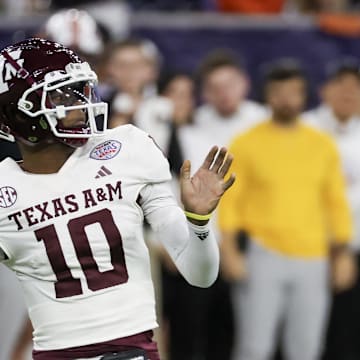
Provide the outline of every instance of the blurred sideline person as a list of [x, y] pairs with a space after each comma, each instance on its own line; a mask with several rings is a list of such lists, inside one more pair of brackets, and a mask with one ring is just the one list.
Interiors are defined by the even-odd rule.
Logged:
[[[164, 258], [163, 265], [163, 280], [164, 310], [168, 320], [170, 332], [170, 360], [191, 359], [230, 359], [233, 346], [233, 335], [234, 331], [232, 306], [230, 297], [229, 284], [221, 276], [210, 289], [197, 289], [190, 286], [174, 271], [172, 266]], [[235, 130], [240, 131], [264, 119], [266, 113], [263, 107], [245, 99], [249, 85], [244, 69], [232, 54], [222, 51], [216, 51], [211, 53], [204, 59], [199, 68], [199, 78], [205, 103], [195, 112], [193, 122], [185, 126], [177, 127], [177, 141], [171, 143], [172, 147], [178, 142], [179, 150], [182, 157], [198, 163], [208, 147], [214, 139], [224, 145], [228, 144]], [[211, 225], [216, 233], [216, 221]], [[170, 159], [174, 151], [169, 151]], [[192, 328], [191, 332], [186, 330]]]
[[[306, 101], [306, 79], [298, 65], [290, 60], [279, 61], [268, 70], [265, 80], [265, 99], [272, 112], [271, 118], [234, 139], [230, 148], [235, 157], [232, 171], [236, 173], [238, 178], [235, 186], [223, 200], [219, 210], [219, 222], [222, 233], [222, 258], [224, 271], [235, 280], [243, 280], [235, 289], [234, 301], [238, 307], [236, 318], [240, 326], [240, 330], [234, 360], [268, 360], [272, 358], [279, 328], [282, 329], [283, 354], [286, 360], [315, 360], [320, 359], [329, 305], [329, 255], [333, 261], [332, 278], [335, 287], [340, 290], [348, 288], [354, 282], [354, 268], [348, 244], [351, 239], [351, 216], [345, 193], [344, 183], [337, 148], [328, 136], [300, 122], [299, 118]], [[250, 239], [244, 270], [244, 255], [238, 250], [237, 233], [242, 230], [246, 232]]]
[[158, 94], [147, 98], [140, 103], [134, 118], [134, 122], [137, 126], [150, 134], [159, 146], [169, 158], [171, 157], [170, 166], [174, 174], [178, 176], [181, 164], [179, 159], [182, 159], [179, 148], [177, 134], [179, 130], [188, 123], [193, 121], [193, 113], [195, 105], [195, 85], [191, 76], [185, 73], [174, 71], [167, 71], [160, 76], [158, 83]]
[[170, 115], [166, 126], [163, 126], [157, 130], [149, 124], [145, 126], [158, 143], [162, 143], [162, 148], [168, 158], [171, 170], [176, 177], [179, 177], [181, 165], [184, 160], [183, 152], [180, 145], [179, 134], [179, 130], [193, 123], [193, 120], [196, 102], [195, 83], [191, 75], [184, 72], [176, 71], [171, 71], [163, 75], [158, 83], [159, 96], [169, 101]]
[[34, 331], [34, 360], [92, 359], [131, 360], [159, 360], [157, 346], [152, 337], [152, 329], [156, 326], [155, 303], [148, 253], [142, 231], [145, 218], [166, 248], [180, 272], [193, 286], [208, 287], [216, 280], [219, 267], [219, 253], [217, 243], [213, 233], [207, 224], [222, 195], [234, 182], [234, 174], [224, 181], [233, 159], [224, 148], [212, 147], [200, 169], [191, 177], [191, 164], [186, 160], [182, 166], [180, 179], [182, 210], [178, 205], [170, 189], [170, 174], [167, 160], [148, 134], [132, 125], [107, 130], [107, 104], [97, 98], [95, 89], [97, 78], [88, 63], [84, 62], [71, 50], [49, 40], [32, 38], [3, 49], [0, 54], [5, 67], [14, 69], [0, 93], [0, 121], [1, 135], [11, 141], [17, 141], [24, 160], [17, 162], [9, 158], [0, 163], [0, 260], [14, 271], [21, 282]]
[[99, 22], [88, 12], [82, 9], [71, 8], [57, 11], [50, 16], [38, 32], [37, 36], [45, 38], [62, 44], [70, 48], [75, 51], [84, 59], [98, 72], [100, 72], [101, 65], [106, 47], [110, 40], [110, 34], [108, 29]]
[[207, 55], [199, 68], [198, 74], [202, 89], [202, 97], [205, 103], [196, 110], [193, 125], [180, 129], [180, 140], [182, 148], [187, 150], [186, 157], [193, 160], [196, 164], [201, 163], [201, 156], [207, 152], [208, 144], [213, 142], [215, 138], [218, 143], [226, 145], [234, 134], [243, 132], [262, 121], [267, 117], [267, 110], [261, 105], [246, 98], [248, 94], [250, 85], [248, 77], [242, 64], [230, 51], [218, 49]]
[[[357, 254], [357, 268], [359, 274], [360, 262], [360, 141], [360, 84], [359, 61], [352, 58], [345, 58], [330, 64], [328, 68], [328, 77], [321, 90], [322, 103], [319, 107], [304, 114], [303, 118], [307, 124], [312, 125], [330, 134], [336, 140], [340, 153], [342, 166], [345, 177], [348, 197], [354, 222], [354, 236], [350, 245]], [[360, 285], [359, 276], [354, 287], [343, 293], [334, 292], [333, 305], [331, 313], [325, 359], [330, 360], [343, 360], [360, 359], [360, 346], [357, 338], [360, 331], [360, 314], [359, 310], [360, 298]]]
[[133, 38], [128, 38], [114, 44], [110, 45], [107, 55], [106, 74], [107, 81], [110, 87], [106, 96], [109, 104], [109, 128], [113, 128], [119, 125], [133, 122], [140, 105], [145, 101], [157, 95], [156, 84], [159, 74], [161, 59], [160, 53], [154, 44], [149, 40]]

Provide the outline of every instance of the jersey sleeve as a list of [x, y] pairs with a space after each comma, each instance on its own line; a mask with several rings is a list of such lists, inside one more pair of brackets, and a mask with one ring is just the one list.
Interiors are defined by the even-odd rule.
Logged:
[[145, 132], [134, 126], [131, 126], [132, 136], [134, 151], [134, 155], [136, 159], [134, 159], [140, 168], [139, 173], [142, 181], [146, 183], [157, 183], [171, 180], [171, 175], [168, 160], [153, 138]]

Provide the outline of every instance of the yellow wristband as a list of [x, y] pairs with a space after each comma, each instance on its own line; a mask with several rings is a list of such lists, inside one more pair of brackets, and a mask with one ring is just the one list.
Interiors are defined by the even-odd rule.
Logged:
[[195, 220], [204, 221], [205, 221], [210, 219], [212, 215], [211, 213], [206, 215], [202, 215], [186, 211], [184, 211], [185, 214], [187, 218]]

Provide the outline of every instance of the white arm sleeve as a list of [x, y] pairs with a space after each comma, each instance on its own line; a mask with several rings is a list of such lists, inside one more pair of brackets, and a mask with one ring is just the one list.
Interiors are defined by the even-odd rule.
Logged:
[[218, 276], [219, 266], [219, 250], [215, 236], [207, 226], [196, 226], [187, 221], [182, 209], [178, 205], [171, 191], [170, 183], [164, 183], [150, 184], [145, 186], [140, 193], [141, 201], [140, 201], [145, 217], [155, 232], [155, 235], [163, 244], [180, 272], [188, 282], [192, 285], [200, 287], [208, 287], [212, 285]]

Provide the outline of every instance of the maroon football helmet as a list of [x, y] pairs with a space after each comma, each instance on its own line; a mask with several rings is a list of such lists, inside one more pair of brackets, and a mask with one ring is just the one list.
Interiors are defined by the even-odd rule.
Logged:
[[[61, 141], [70, 146], [75, 147], [83, 145], [89, 137], [103, 133], [107, 126], [107, 104], [100, 101], [96, 94], [95, 87], [98, 78], [86, 62], [82, 62], [78, 56], [71, 50], [57, 43], [47, 40], [36, 38], [32, 38], [3, 49], [0, 53], [0, 137], [10, 141], [17, 139], [28, 144], [37, 144], [45, 141], [50, 142], [55, 139]], [[80, 114], [80, 118], [72, 128], [65, 127], [62, 120], [71, 112]]]

